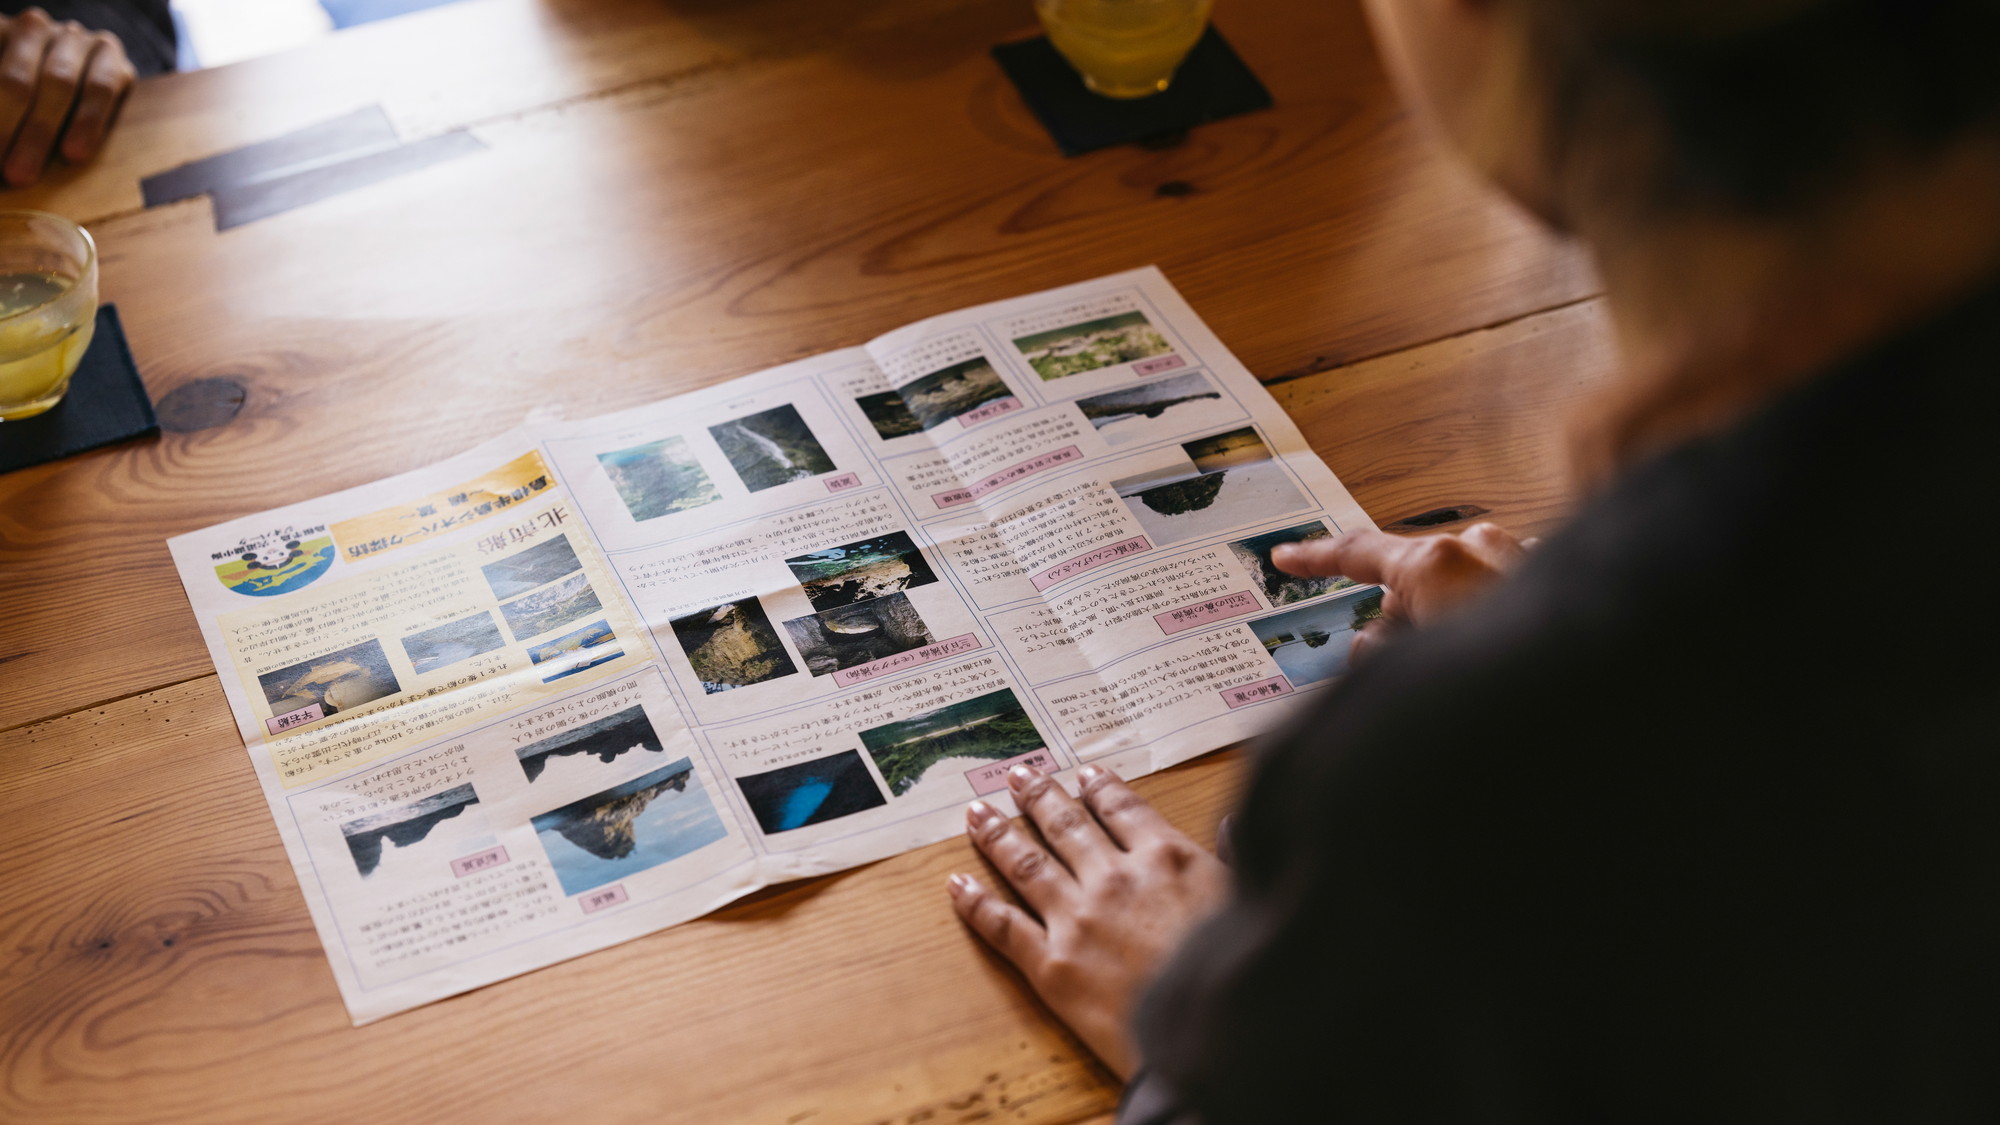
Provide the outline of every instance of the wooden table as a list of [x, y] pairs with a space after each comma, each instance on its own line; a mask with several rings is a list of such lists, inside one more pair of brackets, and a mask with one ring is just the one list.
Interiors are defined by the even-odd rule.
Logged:
[[[378, 1023], [352, 1029], [163, 544], [169, 535], [412, 469], [493, 435], [545, 404], [579, 417], [644, 402], [862, 339], [921, 316], [1156, 262], [1248, 366], [1262, 376], [1379, 523], [1447, 507], [1482, 508], [1523, 533], [1547, 528], [1568, 503], [1561, 421], [1611, 367], [1589, 270], [1432, 155], [1389, 93], [1353, 0], [1224, 5], [1218, 23], [1273, 90], [1277, 109], [1198, 129], [1182, 143], [1061, 159], [985, 53], [991, 43], [1029, 30], [1026, 0], [473, 0], [335, 36], [303, 52], [142, 84], [102, 159], [3, 202], [51, 208], [91, 224], [102, 249], [104, 298], [118, 303], [151, 393], [189, 408], [166, 436], [0, 477], [0, 1121], [652, 1121], [809, 1123], [1098, 1122], [1115, 1106], [1116, 1085], [957, 927], [942, 893], [944, 875], [976, 862], [960, 841], [761, 895], [706, 919]], [[139, 177], [379, 102], [408, 138], [470, 127], [489, 151], [219, 234], [205, 198], [141, 211]], [[1141, 788], [1204, 838], [1231, 800], [1240, 760], [1225, 753], [1148, 780]]]

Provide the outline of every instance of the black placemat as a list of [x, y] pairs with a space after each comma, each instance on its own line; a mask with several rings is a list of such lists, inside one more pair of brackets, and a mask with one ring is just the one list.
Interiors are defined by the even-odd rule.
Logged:
[[1094, 94], [1046, 37], [995, 46], [991, 52], [1067, 157], [1105, 147], [1169, 135], [1203, 123], [1271, 107], [1269, 92], [1211, 24], [1181, 66], [1165, 92], [1139, 99], [1114, 99]]
[[61, 403], [42, 415], [18, 421], [0, 422], [0, 473], [54, 460], [130, 438], [155, 434], [160, 430], [153, 406], [133, 361], [114, 305], [103, 305], [97, 313], [94, 339], [74, 374], [68, 394]]

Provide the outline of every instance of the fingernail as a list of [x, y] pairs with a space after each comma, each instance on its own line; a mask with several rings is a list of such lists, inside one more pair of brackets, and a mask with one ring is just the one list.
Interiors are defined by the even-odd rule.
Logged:
[[1025, 765], [1016, 765], [1008, 771], [1009, 782], [1012, 787], [1019, 789], [1035, 777], [1035, 772]]
[[970, 876], [961, 873], [951, 875], [948, 882], [950, 892], [956, 897], [971, 893], [975, 889], [976, 885]]
[[1094, 765], [1086, 765], [1079, 771], [1079, 778], [1082, 783], [1087, 784], [1094, 783], [1105, 775], [1105, 771]]
[[983, 801], [974, 801], [967, 807], [967, 816], [969, 824], [976, 826], [989, 820], [996, 814], [991, 806]]

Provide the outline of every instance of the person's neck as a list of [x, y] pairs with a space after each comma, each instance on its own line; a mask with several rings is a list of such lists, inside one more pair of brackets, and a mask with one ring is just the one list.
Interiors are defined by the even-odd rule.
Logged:
[[1869, 187], [1808, 220], [1777, 224], [1697, 218], [1666, 222], [1578, 224], [1596, 256], [1626, 372], [1613, 401], [1604, 404], [1578, 442], [1579, 471], [1595, 479], [1652, 452], [1726, 426], [1782, 393], [1952, 304], [2000, 270], [2000, 149], [1980, 144], [1915, 170], [1879, 175]]

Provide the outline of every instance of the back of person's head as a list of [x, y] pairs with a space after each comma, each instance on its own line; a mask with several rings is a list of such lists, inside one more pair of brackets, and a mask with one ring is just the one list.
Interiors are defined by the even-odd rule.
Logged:
[[2000, 135], [2000, 0], [1497, 0], [1523, 21], [1528, 80], [1545, 106], [1551, 165], [1562, 191], [1621, 195], [1645, 205], [1729, 210], [1762, 216], [1810, 208], [1865, 168], [1885, 159], [1922, 161], [1976, 134]]

